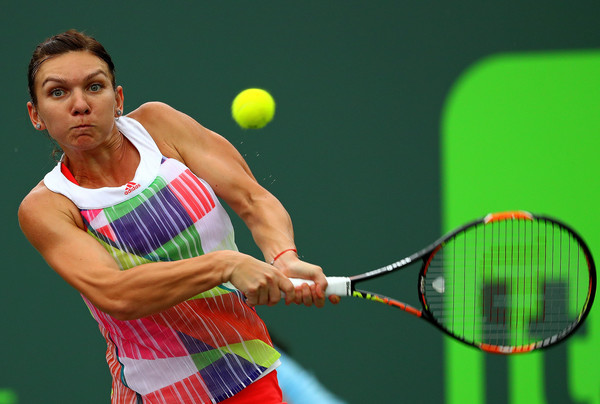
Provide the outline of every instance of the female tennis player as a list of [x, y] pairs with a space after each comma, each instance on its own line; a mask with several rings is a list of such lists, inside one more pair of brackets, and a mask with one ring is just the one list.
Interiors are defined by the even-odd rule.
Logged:
[[[47, 132], [63, 151], [62, 159], [24, 199], [18, 212], [22, 231], [51, 267], [81, 294], [107, 342], [107, 360], [112, 376], [112, 403], [192, 403], [211, 402], [240, 403], [282, 403], [275, 370], [279, 362], [265, 326], [252, 306], [277, 304], [284, 291], [286, 303], [324, 306], [327, 282], [321, 268], [298, 259], [290, 217], [278, 200], [258, 184], [241, 155], [223, 138], [186, 115], [162, 103], [148, 103], [124, 116], [122, 86], [116, 86], [113, 61], [102, 45], [85, 34], [71, 30], [43, 41], [34, 51], [29, 67], [30, 102], [26, 104], [34, 128]], [[266, 263], [236, 251], [232, 225], [218, 198], [222, 199], [244, 220], [265, 257]], [[287, 277], [313, 280], [315, 285], [294, 287]]]

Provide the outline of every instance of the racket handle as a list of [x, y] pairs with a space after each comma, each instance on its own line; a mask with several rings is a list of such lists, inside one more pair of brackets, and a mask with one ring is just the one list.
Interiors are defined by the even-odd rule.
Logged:
[[[325, 291], [325, 295], [328, 296], [334, 295], [341, 296], [351, 296], [351, 283], [350, 278], [346, 277], [337, 277], [333, 276], [327, 278], [328, 285]], [[315, 283], [310, 280], [294, 278], [290, 278], [290, 280], [295, 286], [299, 286], [306, 283], [306, 284], [311, 285]]]

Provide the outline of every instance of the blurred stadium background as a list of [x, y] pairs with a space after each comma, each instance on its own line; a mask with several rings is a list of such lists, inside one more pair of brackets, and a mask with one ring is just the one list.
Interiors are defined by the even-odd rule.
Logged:
[[[557, 216], [581, 231], [596, 257], [600, 257], [597, 204], [599, 191], [598, 149], [600, 91], [600, 3], [591, 1], [419, 2], [333, 0], [284, 2], [271, 0], [212, 2], [128, 2], [109, 0], [96, 4], [66, 0], [58, 2], [4, 2], [0, 17], [3, 95], [0, 111], [5, 128], [0, 140], [6, 164], [1, 173], [5, 189], [1, 199], [3, 264], [0, 279], [0, 393], [14, 392], [20, 403], [108, 403], [110, 379], [104, 358], [105, 344], [79, 295], [50, 270], [19, 232], [16, 213], [21, 198], [53, 167], [48, 139], [31, 128], [26, 112], [27, 93], [26, 68], [34, 46], [47, 37], [70, 28], [84, 30], [105, 44], [117, 66], [117, 82], [124, 87], [126, 113], [146, 101], [163, 100], [229, 139], [246, 158], [258, 180], [282, 201], [293, 217], [300, 256], [322, 266], [329, 275], [349, 275], [383, 265], [416, 251], [456, 225], [494, 210], [523, 209]], [[297, 361], [346, 402], [501, 403], [600, 403], [600, 316], [596, 308], [585, 327], [567, 343], [545, 353], [515, 358], [492, 357], [449, 343], [436, 329], [410, 316], [363, 302], [347, 301], [321, 310], [282, 306], [258, 309], [272, 332]], [[258, 86], [270, 90], [277, 102], [276, 119], [261, 131], [241, 131], [230, 117], [230, 102], [241, 89]], [[383, 279], [372, 287], [416, 300], [414, 271], [393, 288]], [[260, 258], [260, 253], [239, 220], [235, 220], [239, 249]]]

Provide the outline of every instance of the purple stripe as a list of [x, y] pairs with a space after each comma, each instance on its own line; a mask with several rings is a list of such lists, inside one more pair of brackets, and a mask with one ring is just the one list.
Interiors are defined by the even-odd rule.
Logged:
[[[257, 378], [266, 368], [254, 364], [237, 355], [225, 354], [224, 357], [203, 368], [199, 372], [216, 401], [218, 402], [230, 397], [243, 389], [245, 385], [249, 384]], [[237, 372], [233, 375], [231, 372], [219, 371], [215, 371], [214, 368], [219, 369], [230, 369], [231, 363], [235, 363]], [[238, 370], [240, 367], [243, 371]]]
[[186, 349], [190, 354], [194, 354], [202, 352], [209, 351], [215, 349], [215, 348], [195, 338], [183, 333], [179, 331], [175, 331], [182, 342]]
[[178, 235], [184, 230], [193, 225], [193, 221], [189, 216], [182, 205], [172, 193], [169, 188], [165, 187], [132, 211], [111, 223], [113, 229], [117, 237], [117, 242], [122, 245], [121, 249], [142, 256], [149, 254]]

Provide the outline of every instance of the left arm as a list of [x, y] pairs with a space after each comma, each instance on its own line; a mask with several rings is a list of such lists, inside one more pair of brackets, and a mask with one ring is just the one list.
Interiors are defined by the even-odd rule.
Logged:
[[[266, 261], [270, 263], [280, 252], [295, 247], [292, 223], [289, 215], [279, 200], [260, 185], [252, 174], [247, 164], [237, 150], [223, 137], [203, 127], [192, 118], [162, 103], [148, 103], [128, 115], [140, 122], [151, 133], [164, 155], [181, 161], [197, 175], [207, 181], [219, 196], [236, 212], [249, 228], [257, 245], [261, 250]], [[292, 252], [286, 252], [278, 258], [274, 264], [286, 276], [313, 280], [316, 284], [311, 287], [304, 285], [296, 290], [296, 302], [324, 306], [324, 291], [327, 285], [326, 279], [320, 267], [302, 261]]]

